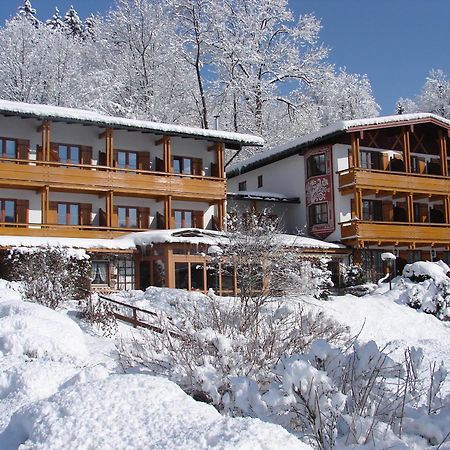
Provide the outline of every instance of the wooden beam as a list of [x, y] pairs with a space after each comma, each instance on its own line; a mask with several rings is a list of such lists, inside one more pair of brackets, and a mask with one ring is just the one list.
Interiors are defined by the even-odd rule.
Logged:
[[413, 194], [411, 193], [410, 192], [407, 196], [407, 218], [409, 223], [413, 223], [414, 221], [414, 215], [413, 198]]
[[410, 173], [411, 171], [411, 166], [410, 145], [410, 132], [408, 128], [409, 127], [403, 127], [402, 130], [402, 141], [403, 155], [405, 171], [406, 173]]
[[448, 158], [447, 149], [447, 139], [445, 135], [442, 130], [441, 128], [439, 131], [439, 139], [441, 167], [441, 173], [444, 177], [449, 175], [448, 168], [448, 163], [447, 156]]
[[51, 140], [50, 135], [50, 122], [48, 121], [43, 121], [41, 125], [37, 129], [41, 132], [42, 142], [42, 149], [43, 161], [49, 161], [50, 159], [50, 144]]
[[114, 201], [114, 195], [113, 191], [108, 191], [105, 198], [106, 205], [105, 203], [106, 217], [106, 223], [107, 227], [112, 227], [113, 225], [113, 221]]
[[113, 129], [108, 127], [105, 131], [105, 147], [107, 166], [109, 167], [113, 167], [114, 165], [114, 155], [113, 134]]
[[169, 136], [165, 136], [163, 144], [164, 164], [164, 170], [166, 173], [170, 173], [172, 164], [171, 159], [171, 140]]
[[172, 196], [169, 195], [164, 198], [164, 211], [165, 225], [165, 229], [171, 229], [172, 223], [171, 216], [172, 218]]
[[41, 191], [41, 223], [43, 224], [47, 224], [48, 222], [49, 201], [49, 185], [45, 185]]
[[352, 133], [351, 136], [351, 144], [353, 160], [353, 167], [358, 168], [360, 167], [360, 139], [356, 133]]
[[167, 140], [168, 136], [163, 136], [163, 137], [157, 140], [155, 140], [155, 145], [158, 146], [162, 144]]
[[450, 224], [450, 196], [448, 196], [444, 198], [444, 212], [445, 222], [446, 224]]
[[355, 189], [354, 193], [355, 197], [354, 196], [355, 208], [355, 216], [360, 220], [362, 220], [362, 194], [361, 189]]

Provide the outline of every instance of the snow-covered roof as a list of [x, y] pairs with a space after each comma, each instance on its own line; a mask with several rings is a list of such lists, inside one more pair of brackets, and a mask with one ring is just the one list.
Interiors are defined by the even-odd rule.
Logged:
[[101, 127], [113, 127], [153, 132], [157, 134], [164, 134], [207, 138], [213, 140], [218, 140], [230, 143], [237, 143], [242, 145], [261, 146], [265, 143], [262, 138], [252, 135], [228, 132], [217, 130], [203, 129], [194, 127], [171, 124], [161, 123], [110, 116], [92, 111], [48, 105], [22, 103], [4, 100], [0, 100], [0, 114], [9, 114], [46, 120], [61, 120], [86, 124], [97, 125]]
[[[223, 244], [226, 244], [227, 240], [226, 233], [218, 231], [190, 228], [182, 229], [158, 230], [153, 230], [131, 233], [112, 239], [71, 238], [49, 237], [7, 236], [0, 236], [0, 248], [21, 247], [54, 247], [71, 248], [91, 250], [126, 250], [133, 251], [139, 246], [144, 246], [165, 243], [182, 243], [194, 245], [198, 245], [202, 244], [211, 246]], [[294, 235], [282, 234], [279, 237], [285, 245], [308, 249], [330, 249], [347, 248], [343, 245], [331, 243], [308, 237]]]
[[247, 159], [232, 164], [227, 167], [227, 177], [233, 177], [270, 163], [293, 155], [301, 149], [314, 144], [318, 144], [323, 141], [337, 135], [359, 129], [384, 126], [387, 127], [399, 126], [405, 123], [427, 122], [428, 121], [433, 122], [450, 129], [450, 120], [434, 114], [428, 113], [414, 113], [408, 114], [385, 116], [369, 118], [338, 121], [315, 132], [300, 137], [275, 147], [269, 148]]
[[231, 198], [241, 199], [248, 200], [258, 200], [278, 202], [294, 202], [298, 203], [300, 201], [298, 197], [289, 197], [285, 195], [280, 193], [259, 191], [241, 191], [237, 192], [228, 192], [227, 196]]

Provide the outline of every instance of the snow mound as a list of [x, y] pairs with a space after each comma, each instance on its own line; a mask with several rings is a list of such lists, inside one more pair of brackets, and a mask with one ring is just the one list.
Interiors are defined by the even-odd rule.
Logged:
[[403, 276], [408, 278], [421, 277], [431, 278], [438, 283], [448, 280], [447, 273], [450, 272], [450, 269], [444, 262], [440, 261], [438, 263], [426, 261], [419, 261], [412, 264], [405, 265], [403, 272]]
[[15, 298], [8, 300], [5, 292], [0, 290], [3, 294], [0, 300], [0, 356], [13, 355], [24, 355], [30, 358], [43, 358], [55, 361], [70, 360], [82, 360], [86, 358], [88, 353], [82, 332], [78, 325], [65, 315], [38, 304], [22, 301]]
[[247, 449], [310, 449], [279, 426], [262, 422], [258, 419], [242, 418], [234, 419], [221, 416], [212, 406], [197, 402], [187, 395], [176, 384], [161, 378], [139, 374], [124, 375], [113, 375], [103, 380], [75, 385], [56, 394], [47, 400], [40, 401], [22, 409], [13, 416], [10, 423], [0, 437], [4, 450], [16, 449], [21, 443], [25, 445], [20, 448], [58, 450], [80, 448], [113, 449], [200, 449], [219, 448], [224, 450]]

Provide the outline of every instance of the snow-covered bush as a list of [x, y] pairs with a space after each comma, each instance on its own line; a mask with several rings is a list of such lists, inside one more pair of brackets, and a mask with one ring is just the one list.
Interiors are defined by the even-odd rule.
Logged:
[[365, 275], [364, 269], [358, 265], [353, 265], [347, 266], [343, 265], [343, 275], [345, 287], [349, 287], [358, 286], [363, 284], [367, 281]]
[[437, 262], [426, 262], [421, 261], [411, 264], [407, 264], [403, 271], [403, 278], [401, 281], [401, 288], [403, 288], [403, 292], [400, 299], [413, 308], [432, 314], [442, 320], [450, 320], [450, 280], [449, 275], [450, 269], [446, 264], [441, 261]]
[[89, 279], [89, 257], [84, 250], [78, 250], [53, 247], [34, 248], [24, 247], [15, 247], [10, 250], [8, 263], [11, 279], [21, 281], [23, 285], [25, 298], [55, 309], [66, 299], [75, 298], [83, 298], [85, 294], [79, 288], [88, 287]]
[[116, 318], [114, 314], [115, 310], [114, 306], [107, 302], [100, 300], [99, 295], [95, 293], [87, 297], [85, 305], [80, 312], [80, 317], [99, 328], [103, 335], [110, 337], [116, 335], [118, 327]]
[[308, 312], [299, 302], [271, 302], [262, 306], [254, 316], [243, 316], [239, 299], [223, 299], [210, 293], [208, 302], [197, 305], [179, 303], [177, 307], [177, 313], [169, 320], [165, 314], [161, 314], [159, 326], [168, 331], [162, 335], [145, 333], [130, 342], [124, 340], [120, 345], [120, 352], [125, 365], [143, 364], [168, 377], [179, 384], [184, 390], [197, 397], [212, 403], [219, 409], [235, 409], [230, 404], [231, 379], [237, 377], [251, 377], [259, 383], [264, 384], [272, 370], [283, 355], [303, 352], [307, 350], [313, 341], [319, 338], [326, 339], [331, 342], [344, 342], [348, 337], [347, 330], [321, 313]]

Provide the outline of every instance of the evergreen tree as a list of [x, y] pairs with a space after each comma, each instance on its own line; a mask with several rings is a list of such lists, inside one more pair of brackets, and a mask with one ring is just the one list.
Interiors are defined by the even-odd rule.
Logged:
[[96, 17], [92, 14], [90, 16], [85, 19], [84, 26], [84, 36], [93, 40], [95, 40], [96, 36], [97, 21]]
[[61, 16], [58, 8], [56, 6], [55, 11], [55, 12], [52, 17], [52, 18], [46, 21], [46, 26], [54, 30], [63, 30], [65, 26], [64, 22]]
[[37, 28], [39, 25], [39, 21], [36, 17], [36, 9], [33, 8], [30, 0], [24, 0], [24, 2], [23, 6], [19, 7], [18, 10], [18, 17], [20, 18], [24, 18], [30, 22], [31, 23]]
[[74, 37], [83, 37], [83, 24], [76, 11], [72, 5], [66, 13], [63, 21], [65, 25], [68, 34]]

